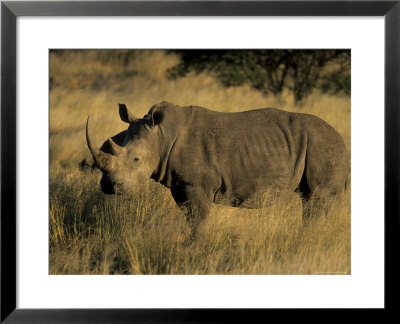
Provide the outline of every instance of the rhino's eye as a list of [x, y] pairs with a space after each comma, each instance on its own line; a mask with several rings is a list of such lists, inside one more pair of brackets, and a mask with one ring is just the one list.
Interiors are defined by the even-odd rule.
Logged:
[[134, 159], [134, 162], [138, 162], [139, 160], [138, 156], [137, 158], [136, 156]]

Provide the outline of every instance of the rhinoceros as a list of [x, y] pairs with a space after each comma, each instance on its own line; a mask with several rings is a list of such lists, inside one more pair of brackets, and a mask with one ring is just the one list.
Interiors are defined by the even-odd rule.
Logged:
[[[121, 120], [129, 124], [128, 129], [110, 138], [99, 148], [94, 145], [89, 134], [89, 115], [86, 126], [86, 134], [87, 144], [96, 165], [102, 171], [101, 188], [105, 194], [120, 194], [138, 187], [149, 177], [170, 189], [174, 200], [185, 213], [194, 236], [199, 224], [207, 215], [213, 203], [226, 204], [232, 206], [258, 207], [251, 202], [257, 193], [270, 188], [284, 188], [291, 191], [297, 191], [301, 194], [304, 207], [312, 197], [325, 202], [345, 189], [349, 171], [349, 158], [343, 139], [336, 130], [323, 120], [313, 115], [289, 112], [273, 108], [266, 108], [230, 113], [219, 112], [197, 106], [182, 107], [168, 102], [162, 102], [153, 106], [143, 118], [138, 118], [123, 104], [119, 104], [119, 112]], [[308, 208], [304, 208], [303, 217], [307, 218]]]

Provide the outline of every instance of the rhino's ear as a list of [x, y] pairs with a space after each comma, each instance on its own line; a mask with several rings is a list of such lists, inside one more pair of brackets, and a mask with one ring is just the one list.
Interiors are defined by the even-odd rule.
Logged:
[[157, 125], [161, 123], [164, 117], [164, 112], [162, 110], [158, 109], [154, 109], [151, 113], [152, 121], [153, 126]]
[[131, 123], [133, 121], [137, 119], [137, 117], [133, 115], [133, 114], [128, 111], [128, 109], [125, 104], [118, 104], [119, 106], [119, 112], [121, 120], [127, 123]]

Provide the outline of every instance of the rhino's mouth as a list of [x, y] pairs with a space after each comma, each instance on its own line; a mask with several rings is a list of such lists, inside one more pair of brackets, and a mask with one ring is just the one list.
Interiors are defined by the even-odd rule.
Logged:
[[102, 187], [102, 191], [104, 194], [111, 195], [115, 194], [115, 191], [112, 189], [108, 189], [108, 188], [106, 189]]
[[106, 194], [115, 194], [115, 191], [112, 185], [111, 184], [111, 183], [101, 180], [101, 182], [100, 183], [102, 192]]
[[106, 179], [102, 178], [100, 182], [101, 188], [104, 194], [123, 194], [124, 192], [122, 184], [114, 184], [110, 181]]

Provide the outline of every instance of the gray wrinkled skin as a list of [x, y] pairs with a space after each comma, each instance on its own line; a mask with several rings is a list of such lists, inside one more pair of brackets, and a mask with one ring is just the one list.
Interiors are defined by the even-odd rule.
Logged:
[[[97, 165], [103, 173], [101, 184], [103, 192], [120, 194], [128, 190], [133, 190], [149, 177], [169, 188], [175, 201], [185, 213], [194, 234], [200, 221], [208, 214], [212, 203], [219, 203], [233, 206], [258, 207], [254, 198], [264, 189], [273, 188], [301, 192], [304, 204], [312, 197], [318, 200], [327, 201], [332, 197], [344, 190], [349, 172], [349, 161], [344, 142], [336, 130], [319, 118], [312, 115], [288, 112], [271, 108], [259, 109], [234, 113], [223, 113], [196, 106], [182, 107], [166, 102], [162, 102], [153, 106], [147, 115], [139, 119], [129, 112], [125, 105], [119, 105], [121, 119], [129, 124], [129, 128], [105, 142], [99, 150], [90, 141], [89, 132], [87, 136], [88, 144]], [[306, 207], [302, 217], [307, 217]]]

